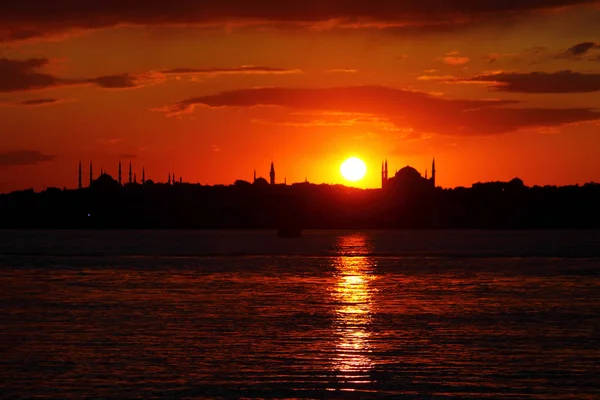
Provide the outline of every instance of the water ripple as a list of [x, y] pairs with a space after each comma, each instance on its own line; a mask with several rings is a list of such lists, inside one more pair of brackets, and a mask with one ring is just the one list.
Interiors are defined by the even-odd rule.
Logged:
[[367, 233], [348, 233], [335, 236], [338, 254], [326, 257], [229, 257], [180, 259], [166, 258], [135, 261], [114, 254], [101, 265], [85, 265], [85, 259], [66, 266], [54, 259], [33, 269], [23, 260], [0, 268], [0, 381], [0, 398], [25, 398], [393, 398], [477, 399], [486, 398], [553, 399], [600, 399], [599, 369], [600, 361], [600, 276], [596, 273], [576, 274], [571, 271], [597, 271], [599, 259], [563, 259], [529, 258], [432, 259], [370, 256], [374, 239]]

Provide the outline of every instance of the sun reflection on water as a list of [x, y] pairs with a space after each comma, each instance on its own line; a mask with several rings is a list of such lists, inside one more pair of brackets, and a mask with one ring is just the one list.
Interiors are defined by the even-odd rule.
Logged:
[[370, 383], [369, 373], [374, 367], [371, 357], [373, 350], [371, 341], [372, 297], [374, 293], [370, 282], [375, 278], [373, 271], [375, 264], [374, 260], [361, 254], [369, 254], [368, 242], [364, 234], [353, 234], [340, 237], [338, 245], [340, 255], [334, 259], [335, 274], [336, 282], [331, 291], [335, 306], [334, 312], [335, 316], [333, 328], [337, 337], [336, 350], [333, 367], [340, 378], [352, 383]]

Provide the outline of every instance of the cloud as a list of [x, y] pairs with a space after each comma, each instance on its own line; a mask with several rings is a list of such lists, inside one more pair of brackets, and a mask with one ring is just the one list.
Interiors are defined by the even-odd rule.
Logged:
[[49, 162], [54, 160], [57, 157], [53, 155], [47, 155], [37, 151], [25, 150], [13, 150], [13, 151], [0, 152], [0, 167], [22, 166], [27, 165], [34, 165], [43, 162]]
[[175, 115], [192, 112], [198, 106], [214, 108], [227, 107], [277, 106], [297, 110], [354, 113], [365, 113], [385, 120], [402, 130], [411, 129], [419, 133], [436, 133], [452, 135], [479, 135], [504, 133], [521, 129], [557, 126], [564, 124], [600, 119], [600, 112], [585, 108], [546, 109], [540, 108], [516, 108], [506, 107], [518, 102], [507, 100], [467, 100], [445, 99], [420, 92], [397, 89], [379, 86], [352, 86], [328, 88], [283, 88], [277, 87], [234, 90], [207, 96], [190, 98], [160, 109], [170, 115]]
[[252, 122], [256, 123], [278, 125], [296, 127], [344, 127], [355, 126], [360, 124], [367, 125], [376, 125], [378, 130], [393, 131], [401, 131], [385, 119], [366, 113], [335, 112], [319, 111], [317, 112], [295, 112], [283, 117], [264, 119], [253, 119]]
[[257, 66], [240, 66], [242, 67], [228, 68], [174, 68], [160, 71], [160, 73], [168, 75], [173, 74], [187, 74], [210, 75], [242, 74], [294, 74], [303, 72], [297, 69], [292, 69]]
[[64, 102], [69, 100], [64, 99], [46, 98], [41, 98], [37, 99], [32, 99], [20, 101], [6, 102], [0, 102], [0, 106], [21, 106], [30, 107], [43, 106], [55, 104]]
[[458, 80], [459, 79], [455, 76], [451, 75], [422, 75], [417, 77], [417, 80], [424, 81], [430, 81], [448, 83], [452, 83]]
[[442, 57], [441, 60], [448, 65], [455, 66], [467, 64], [470, 60], [469, 57], [462, 56], [457, 52], [451, 52], [446, 54], [446, 56]]
[[466, 26], [472, 23], [485, 23], [493, 20], [522, 17], [534, 12], [559, 9], [571, 6], [594, 4], [596, 0], [548, 0], [502, 1], [460, 0], [443, 2], [438, 0], [404, 1], [374, 0], [331, 0], [325, 2], [321, 0], [307, 0], [300, 2], [283, 2], [275, 0], [178, 0], [169, 2], [160, 0], [98, 1], [64, 0], [56, 1], [22, 0], [7, 0], [0, 3], [0, 40], [6, 41], [29, 40], [74, 30], [98, 29], [126, 25], [144, 26], [175, 25], [266, 25], [291, 24], [317, 26], [340, 26], [353, 27], [376, 26], [408, 27], [415, 26]]
[[100, 87], [105, 88], [133, 88], [138, 86], [138, 85], [134, 76], [129, 74], [122, 74], [120, 75], [102, 76], [95, 78], [89, 80], [89, 82], [94, 83]]
[[[22, 60], [13, 60], [4, 58], [0, 58], [0, 92], [14, 92], [36, 90], [68, 85], [79, 85], [91, 83], [104, 88], [112, 88], [135, 87], [139, 86], [142, 79], [136, 76], [128, 74], [109, 76], [104, 76], [88, 79], [74, 79], [62, 78], [39, 71], [50, 64], [50, 60], [46, 58], [37, 58]], [[33, 105], [35, 102], [31, 104], [24, 103], [23, 105]]]
[[46, 58], [35, 58], [24, 60], [13, 60], [4, 58], [0, 58], [0, 92], [11, 92], [41, 89], [70, 83], [69, 82], [48, 74], [37, 71], [48, 65], [50, 61]]
[[[270, 67], [245, 66], [230, 68], [176, 68], [164, 70], [159, 72], [153, 71], [142, 73], [126, 73], [82, 79], [62, 78], [38, 71], [50, 64], [50, 60], [46, 58], [37, 58], [22, 60], [15, 60], [0, 58], [0, 92], [12, 92], [36, 90], [67, 85], [82, 85], [91, 84], [104, 89], [134, 89], [165, 82], [169, 75], [193, 74], [212, 75], [237, 74], [288, 74], [301, 73], [302, 70]], [[30, 104], [22, 103], [28, 105], [42, 104], [34, 102]], [[49, 101], [41, 101], [47, 103]]]
[[574, 56], [578, 56], [582, 55], [586, 53], [590, 50], [596, 48], [600, 48], [600, 47], [597, 43], [591, 42], [583, 42], [573, 46], [566, 51], [566, 55], [567, 54]]
[[168, 76], [173, 75], [208, 75], [212, 76], [219, 75], [231, 75], [238, 74], [242, 75], [249, 74], [293, 74], [303, 72], [297, 69], [291, 69], [267, 67], [245, 66], [230, 68], [189, 68], [185, 67], [179, 68], [175, 68], [159, 71], [151, 71], [146, 73], [138, 74], [125, 73], [121, 74], [104, 76], [88, 79], [85, 82], [94, 84], [102, 88], [109, 89], [134, 89], [165, 82]]
[[569, 70], [549, 73], [543, 72], [515, 73], [502, 73], [481, 75], [465, 80], [459, 80], [462, 82], [488, 82], [492, 84], [492, 87], [500, 91], [509, 92], [532, 93], [582, 93], [600, 91], [600, 73], [592, 73], [588, 74], [575, 72]]
[[325, 73], [357, 73], [358, 71], [358, 70], [350, 68], [340, 68], [336, 69], [330, 69], [323, 72]]
[[63, 100], [52, 98], [42, 98], [38, 99], [34, 99], [26, 100], [19, 102], [20, 105], [29, 106], [36, 106], [52, 104], [57, 103], [63, 101]]
[[146, 87], [151, 85], [166, 82], [165, 74], [157, 72], [151, 71], [146, 73], [136, 74], [126, 73], [113, 75], [102, 76], [84, 80], [85, 83], [91, 83], [99, 87], [106, 89], [132, 89]]
[[600, 49], [600, 44], [593, 42], [581, 42], [569, 48], [562, 53], [555, 57], [560, 59], [562, 58], [578, 60], [584, 56], [589, 54], [592, 50], [596, 50]]

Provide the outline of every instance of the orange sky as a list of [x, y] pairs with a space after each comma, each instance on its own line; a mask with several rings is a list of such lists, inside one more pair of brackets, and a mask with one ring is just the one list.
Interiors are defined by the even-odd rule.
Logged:
[[84, 178], [91, 160], [98, 174], [101, 166], [116, 178], [118, 161], [133, 163], [139, 179], [144, 165], [147, 178], [165, 182], [170, 171], [187, 181], [205, 184], [231, 184], [237, 179], [251, 180], [253, 169], [266, 178], [271, 160], [276, 164], [277, 180], [346, 183], [338, 171], [342, 160], [354, 155], [367, 162], [368, 175], [354, 186], [379, 188], [381, 161], [388, 158], [391, 172], [410, 163], [424, 174], [436, 157], [438, 185], [445, 187], [468, 186], [477, 181], [509, 180], [517, 175], [529, 185], [560, 185], [600, 181], [600, 27], [600, 6], [597, 1], [541, 0], [522, 1], [516, 10], [499, 1], [459, 0], [438, 10], [439, 1], [404, 2], [362, 1], [307, 1], [293, 6], [269, 0], [173, 1], [166, 5], [156, 0], [141, 2], [81, 2], [66, 0], [40, 5], [31, 0], [0, 4], [0, 193], [25, 188], [76, 187], [78, 160], [84, 163]]

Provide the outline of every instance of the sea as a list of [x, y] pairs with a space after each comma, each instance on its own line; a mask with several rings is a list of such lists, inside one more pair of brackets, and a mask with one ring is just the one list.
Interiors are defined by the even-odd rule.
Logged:
[[0, 230], [0, 399], [474, 399], [600, 399], [600, 231], [458, 231], [454, 230], [380, 231], [306, 231], [298, 239], [282, 239], [273, 231], [202, 231], [146, 230], [99, 231]]

